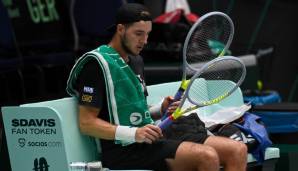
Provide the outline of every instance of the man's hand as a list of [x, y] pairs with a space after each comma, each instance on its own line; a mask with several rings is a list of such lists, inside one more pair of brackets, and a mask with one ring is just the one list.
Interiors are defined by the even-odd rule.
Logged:
[[180, 99], [179, 101], [175, 101], [174, 103], [174, 98], [171, 96], [167, 96], [169, 97], [164, 98], [164, 100], [161, 106], [161, 111], [163, 115], [165, 112], [172, 113], [176, 110], [180, 103]]
[[149, 124], [137, 129], [135, 136], [135, 138], [136, 142], [141, 143], [143, 142], [151, 144], [155, 141], [163, 136], [162, 133], [161, 129], [157, 126], [150, 124]]

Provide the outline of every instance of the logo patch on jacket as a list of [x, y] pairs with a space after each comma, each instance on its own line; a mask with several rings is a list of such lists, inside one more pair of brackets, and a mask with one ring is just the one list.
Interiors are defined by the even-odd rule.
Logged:
[[91, 102], [93, 97], [91, 95], [83, 94], [81, 98], [81, 99], [83, 102], [87, 102], [90, 103]]
[[94, 90], [94, 88], [92, 87], [84, 86], [83, 91], [85, 93], [87, 93], [92, 94]]
[[132, 125], [140, 125], [138, 124], [142, 123], [142, 115], [140, 113], [134, 112], [135, 113], [131, 113], [130, 117], [130, 121]]

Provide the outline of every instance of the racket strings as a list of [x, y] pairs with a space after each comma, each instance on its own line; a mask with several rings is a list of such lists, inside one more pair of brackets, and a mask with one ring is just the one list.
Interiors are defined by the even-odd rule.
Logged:
[[[235, 87], [239, 85], [239, 82], [243, 81], [244, 68], [243, 64], [236, 60], [220, 60], [213, 63], [200, 74], [199, 78], [196, 78], [191, 84], [189, 88], [188, 97], [193, 102], [198, 105], [202, 105], [207, 102], [213, 101], [213, 100], [230, 93], [234, 92]], [[213, 90], [211, 92], [209, 88]]]
[[232, 25], [229, 20], [224, 17], [220, 15], [213, 15], [200, 22], [197, 27], [193, 31], [188, 43], [186, 50], [186, 58], [187, 62], [191, 65], [200, 62], [204, 62], [208, 61], [217, 57], [227, 44], [230, 38], [232, 30]]

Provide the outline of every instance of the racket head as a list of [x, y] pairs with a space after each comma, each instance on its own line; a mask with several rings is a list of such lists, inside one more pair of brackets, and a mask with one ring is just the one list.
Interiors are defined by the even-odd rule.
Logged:
[[[183, 68], [189, 68], [196, 71], [201, 67], [195, 65], [198, 63], [207, 62], [219, 56], [222, 56], [229, 48], [233, 38], [234, 32], [234, 25], [230, 17], [224, 13], [216, 11], [214, 12], [210, 12], [200, 17], [192, 27], [188, 33], [184, 43], [183, 50]], [[215, 46], [219, 48], [210, 48]]]
[[[230, 95], [241, 85], [245, 78], [246, 74], [246, 69], [244, 63], [238, 58], [230, 56], [226, 56], [223, 58], [218, 58], [214, 59], [207, 63], [193, 76], [185, 93], [186, 98], [192, 103], [200, 107], [209, 105], [217, 103]], [[212, 91], [207, 90], [212, 88]]]

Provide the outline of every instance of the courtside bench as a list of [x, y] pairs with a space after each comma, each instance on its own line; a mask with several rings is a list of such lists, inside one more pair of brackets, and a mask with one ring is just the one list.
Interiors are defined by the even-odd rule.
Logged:
[[[77, 108], [77, 102], [75, 98], [71, 97], [36, 103], [26, 104], [18, 106], [10, 106], [2, 107], [3, 118], [6, 135], [9, 154], [12, 170], [14, 171], [33, 170], [38, 167], [48, 168], [49, 170], [60, 171], [65, 171], [69, 170], [69, 163], [77, 161], [92, 161], [99, 160], [100, 158], [95, 140], [93, 138], [81, 134], [78, 127]], [[173, 82], [149, 86], [147, 87], [150, 95], [148, 98], [148, 104], [152, 104], [160, 101], [164, 97], [168, 95], [173, 95], [180, 83], [178, 82]], [[238, 106], [243, 104], [242, 94], [240, 88], [230, 96], [222, 101], [215, 107], [210, 106], [199, 109], [202, 113], [209, 115], [219, 107]], [[279, 158], [279, 148], [268, 148], [266, 151], [266, 161], [263, 165], [263, 170], [274, 170], [274, 161]], [[250, 153], [248, 157], [249, 165], [255, 165], [255, 160]]]

